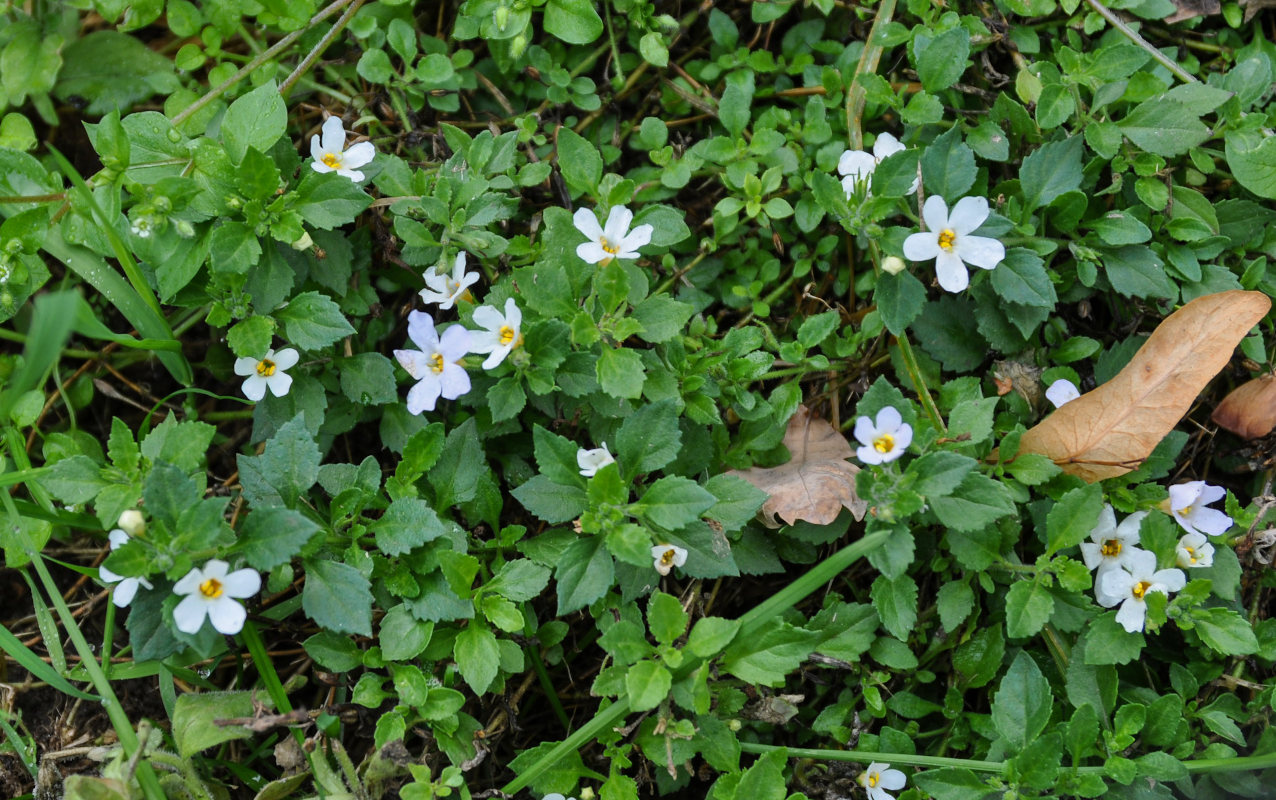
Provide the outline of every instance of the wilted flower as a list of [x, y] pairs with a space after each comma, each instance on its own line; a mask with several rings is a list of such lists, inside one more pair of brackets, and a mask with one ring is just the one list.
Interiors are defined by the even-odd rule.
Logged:
[[654, 561], [654, 566], [657, 572], [663, 576], [669, 574], [673, 567], [680, 567], [685, 564], [688, 554], [687, 550], [678, 546], [670, 544], [660, 544], [652, 547], [651, 551]]
[[1225, 533], [1233, 523], [1232, 519], [1222, 511], [1205, 507], [1209, 504], [1225, 497], [1227, 491], [1221, 487], [1208, 484], [1203, 481], [1193, 481], [1185, 483], [1169, 486], [1168, 511], [1186, 532], [1192, 533], [1199, 532], [1215, 536]]
[[460, 362], [469, 350], [470, 333], [459, 325], [450, 326], [441, 337], [437, 334], [433, 320], [429, 315], [419, 311], [412, 311], [408, 318], [408, 336], [421, 350], [395, 350], [393, 354], [410, 376], [419, 382], [408, 392], [407, 407], [412, 415], [434, 410], [438, 398], [454, 399], [468, 392], [471, 387], [470, 378]]
[[234, 365], [234, 372], [240, 376], [246, 376], [242, 389], [247, 398], [255, 402], [263, 399], [268, 388], [275, 397], [284, 397], [291, 387], [292, 379], [285, 371], [295, 365], [299, 359], [299, 353], [293, 348], [286, 348], [277, 352], [271, 349], [260, 359], [245, 357], [238, 358]]
[[1185, 568], [1200, 568], [1212, 566], [1213, 556], [1215, 551], [1213, 545], [1209, 543], [1205, 536], [1200, 533], [1195, 532], [1183, 534], [1176, 547], [1176, 555], [1178, 566]]
[[457, 253], [451, 275], [438, 272], [437, 266], [432, 266], [425, 271], [424, 278], [427, 288], [420, 291], [419, 295], [425, 303], [438, 303], [440, 310], [450, 309], [459, 298], [473, 300], [468, 288], [480, 279], [479, 272], [466, 272], [466, 253], [462, 251]]
[[858, 777], [858, 782], [866, 790], [869, 800], [893, 800], [894, 796], [889, 794], [887, 790], [898, 791], [906, 786], [906, 776], [902, 771], [890, 768], [888, 763], [872, 762]]
[[1046, 398], [1057, 408], [1061, 407], [1067, 403], [1080, 397], [1080, 392], [1077, 386], [1067, 379], [1062, 378], [1052, 383], [1045, 391]]
[[1153, 592], [1167, 594], [1181, 590], [1186, 585], [1186, 577], [1181, 570], [1174, 568], [1156, 571], [1156, 555], [1150, 551], [1140, 550], [1132, 554], [1126, 568], [1111, 569], [1101, 573], [1096, 582], [1096, 598], [1102, 606], [1110, 608], [1120, 603], [1115, 620], [1131, 633], [1143, 630], [1146, 619], [1146, 594]]
[[[115, 573], [104, 567], [99, 567], [99, 577], [104, 582], [117, 584], [112, 595], [112, 601], [117, 607], [122, 608], [127, 607], [136, 594], [139, 586], [143, 586], [149, 590], [153, 588], [152, 584], [144, 578], [136, 577], [126, 578]], [[110, 549], [114, 551], [128, 542], [131, 538], [124, 530], [117, 528], [111, 531], [109, 535]]]
[[654, 228], [649, 224], [640, 225], [629, 231], [634, 215], [626, 206], [618, 205], [611, 208], [604, 227], [600, 227], [595, 212], [582, 208], [577, 210], [573, 217], [575, 227], [590, 240], [578, 246], [576, 252], [581, 259], [589, 263], [608, 264], [613, 258], [634, 259], [641, 257], [636, 248], [649, 244]]
[[892, 461], [902, 456], [912, 441], [913, 433], [910, 425], [903, 422], [900, 412], [892, 407], [887, 406], [879, 410], [875, 422], [866, 416], [858, 417], [854, 429], [854, 436], [862, 444], [857, 450], [857, 458], [867, 464], [880, 464]]
[[482, 369], [491, 369], [499, 365], [511, 351], [522, 344], [521, 325], [522, 316], [513, 297], [506, 299], [504, 315], [493, 306], [481, 306], [474, 311], [473, 319], [483, 330], [470, 332], [470, 352], [489, 355], [482, 365]]
[[341, 119], [331, 115], [322, 125], [321, 134], [313, 135], [311, 139], [311, 166], [316, 172], [323, 173], [334, 172], [353, 181], [363, 181], [364, 175], [358, 168], [370, 163], [375, 155], [375, 146], [370, 142], [360, 142], [345, 150], [346, 134]]
[[933, 258], [936, 262], [936, 273], [940, 286], [950, 292], [959, 292], [968, 287], [969, 279], [966, 263], [990, 271], [1005, 258], [1005, 247], [996, 239], [970, 235], [986, 220], [990, 213], [988, 201], [982, 197], [966, 197], [958, 201], [950, 216], [946, 202], [939, 195], [931, 195], [925, 202], [921, 213], [928, 230], [912, 234], [905, 240], [903, 247], [904, 255], [912, 261], [925, 261]]
[[207, 562], [203, 569], [193, 568], [172, 588], [175, 594], [187, 596], [174, 608], [174, 620], [178, 630], [192, 635], [201, 628], [206, 617], [211, 620], [214, 628], [222, 634], [232, 635], [241, 631], [246, 617], [246, 609], [234, 598], [246, 598], [255, 595], [261, 588], [261, 577], [254, 569], [244, 568], [228, 574], [228, 563], [215, 559]]
[[1148, 512], [1137, 512], [1130, 515], [1117, 526], [1113, 507], [1105, 504], [1102, 510], [1097, 524], [1090, 534], [1091, 541], [1080, 544], [1084, 562], [1089, 569], [1103, 571], [1128, 565], [1134, 553], [1141, 552], [1138, 546], [1140, 525]]
[[579, 449], [577, 455], [577, 461], [580, 473], [583, 477], [593, 477], [599, 469], [609, 464], [615, 463], [615, 459], [607, 448], [606, 443], [602, 442], [601, 447], [593, 449]]
[[[838, 161], [838, 173], [843, 176], [842, 188], [849, 199], [853, 194], [857, 183], [863, 182], [866, 186], [870, 185], [872, 175], [878, 164], [888, 157], [906, 149], [904, 145], [890, 133], [884, 132], [878, 135], [874, 143], [872, 153], [856, 150], [845, 150]], [[918, 187], [918, 179], [914, 180], [906, 194], [914, 194]]]

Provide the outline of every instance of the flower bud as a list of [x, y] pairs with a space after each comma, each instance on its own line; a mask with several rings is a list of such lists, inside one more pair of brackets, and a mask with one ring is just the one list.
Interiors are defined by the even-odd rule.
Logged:
[[119, 527], [123, 530], [131, 537], [137, 537], [141, 535], [145, 532], [146, 524], [143, 514], [137, 509], [128, 509], [121, 513], [118, 524]]
[[494, 12], [494, 21], [496, 26], [499, 31], [504, 32], [508, 25], [510, 14], [510, 7], [503, 3], [498, 5]]
[[895, 256], [888, 256], [883, 261], [881, 267], [882, 271], [891, 275], [897, 275], [906, 269], [907, 265], [903, 259]]
[[310, 249], [314, 244], [312, 239], [308, 232], [305, 232], [301, 237], [291, 243], [292, 250], [303, 251]]
[[1263, 375], [1240, 386], [1227, 395], [1214, 411], [1211, 418], [1218, 425], [1245, 439], [1256, 439], [1266, 435], [1276, 428], [1276, 376]]
[[521, 57], [525, 51], [528, 45], [528, 41], [527, 37], [524, 33], [520, 33], [511, 39], [510, 50], [510, 54], [511, 58], [516, 59]]

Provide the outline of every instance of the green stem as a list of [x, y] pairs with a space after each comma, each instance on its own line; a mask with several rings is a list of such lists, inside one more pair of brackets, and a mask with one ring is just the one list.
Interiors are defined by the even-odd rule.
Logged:
[[1148, 52], [1152, 58], [1172, 72], [1177, 77], [1186, 83], [1194, 83], [1199, 82], [1197, 78], [1162, 53], [1137, 32], [1118, 17], [1098, 0], [1087, 0], [1088, 4], [1115, 28], [1132, 42]]
[[314, 63], [349, 22], [352, 17], [366, 0], [354, 0], [342, 15], [303, 59], [279, 87], [279, 92], [286, 100], [294, 84], [312, 67]]
[[866, 100], [866, 91], [858, 82], [858, 77], [862, 74], [875, 74], [884, 49], [876, 43], [880, 28], [891, 21], [897, 0], [883, 0], [879, 6], [859, 60], [849, 83], [845, 108], [848, 140], [851, 148], [858, 150], [863, 148], [863, 140], [860, 122]]
[[564, 732], [570, 734], [572, 729], [570, 721], [558, 697], [557, 692], [544, 664], [539, 652], [535, 646], [529, 645], [525, 650], [552, 709], [563, 727]]
[[947, 429], [922, 375], [906, 331], [902, 331], [896, 340], [899, 345], [901, 355], [910, 378], [912, 381], [923, 406], [935, 427], [941, 434], [946, 433]]

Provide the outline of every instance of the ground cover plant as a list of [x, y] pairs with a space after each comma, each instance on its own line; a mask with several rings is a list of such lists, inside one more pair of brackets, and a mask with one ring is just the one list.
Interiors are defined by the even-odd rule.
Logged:
[[1276, 783], [1273, 459], [1272, 313], [1276, 183], [1276, 20], [1263, 1], [1067, 0], [679, 3], [620, 0], [77, 1], [6, 3], [0, 15], [0, 332], [4, 613], [0, 630], [0, 795], [81, 798], [681, 797], [770, 798], [1264, 797]]

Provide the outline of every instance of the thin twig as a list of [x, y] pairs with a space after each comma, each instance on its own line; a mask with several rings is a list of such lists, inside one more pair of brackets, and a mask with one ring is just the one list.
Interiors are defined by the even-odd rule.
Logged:
[[312, 67], [314, 63], [344, 28], [351, 18], [363, 4], [366, 0], [354, 0], [334, 24], [330, 30], [326, 32], [319, 42], [303, 59], [279, 87], [280, 95], [286, 99], [293, 85]]
[[1162, 53], [1133, 29], [1118, 17], [1098, 0], [1087, 0], [1088, 4], [1114, 27], [1135, 44], [1147, 51], [1156, 61], [1168, 69], [1181, 80], [1187, 83], [1194, 83], [1199, 82], [1197, 78]]

